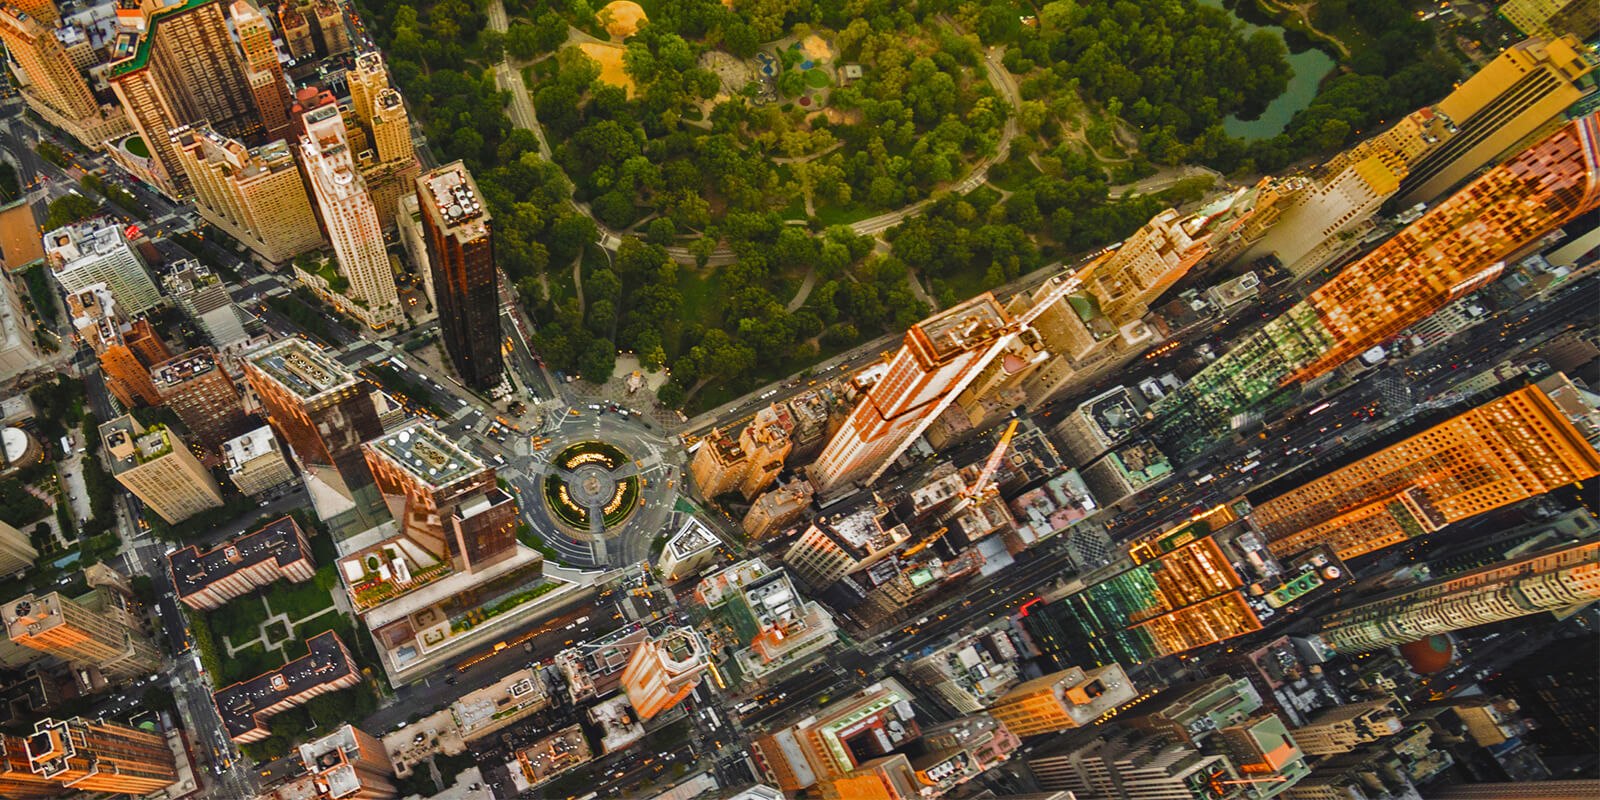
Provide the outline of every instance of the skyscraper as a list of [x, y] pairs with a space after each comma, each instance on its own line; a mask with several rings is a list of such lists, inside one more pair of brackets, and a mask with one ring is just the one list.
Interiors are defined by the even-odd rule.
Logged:
[[1088, 671], [1075, 667], [1018, 684], [990, 706], [989, 713], [1019, 737], [1056, 732], [1091, 724], [1137, 697], [1138, 692], [1119, 664], [1112, 664]]
[[358, 55], [354, 69], [348, 73], [351, 96], [351, 118], [347, 120], [351, 141], [365, 141], [356, 160], [377, 210], [380, 224], [386, 231], [395, 224], [400, 197], [415, 192], [419, 167], [415, 155], [409, 117], [401, 95], [389, 85], [389, 76], [381, 54], [375, 51]]
[[[1192, 745], [1142, 733], [1115, 731], [1107, 735], [1077, 738], [1057, 737], [1027, 757], [1028, 768], [1043, 789], [1065, 792], [1070, 797], [1112, 800], [1212, 800], [1234, 796], [1226, 782], [1242, 779], [1226, 755], [1202, 752]], [[1221, 793], [1210, 791], [1213, 785], [1223, 789]]]
[[1453, 132], [1422, 156], [1403, 179], [1396, 196], [1402, 205], [1430, 202], [1552, 120], [1556, 119], [1584, 93], [1578, 81], [1593, 68], [1584, 57], [1585, 48], [1575, 37], [1567, 36], [1553, 40], [1529, 39], [1508, 48], [1434, 106], [1434, 112], [1453, 123]]
[[[354, 160], [337, 106], [324, 105], [303, 116], [306, 132], [301, 138], [302, 159], [341, 270], [348, 284], [347, 291], [334, 291], [330, 281], [323, 280], [328, 289], [322, 293], [344, 313], [360, 319], [374, 329], [382, 329], [401, 317], [393, 271], [387, 255], [377, 210]], [[309, 279], [302, 270], [302, 280]]]
[[910, 701], [913, 695], [897, 681], [886, 679], [865, 688], [792, 725], [755, 740], [752, 748], [762, 756], [760, 761], [782, 790], [794, 791], [818, 784], [827, 785], [859, 769], [868, 768], [874, 761], [918, 737], [920, 732]]
[[61, 128], [82, 141], [97, 143], [129, 131], [127, 119], [116, 108], [103, 108], [97, 103], [77, 66], [71, 61], [54, 33], [54, 24], [58, 19], [54, 5], [47, 0], [19, 6], [11, 5], [0, 7], [0, 37], [22, 82], [21, 93], [28, 105], [46, 121]]
[[144, 313], [160, 303], [160, 293], [142, 258], [129, 242], [122, 227], [110, 221], [97, 219], [63, 227], [44, 235], [44, 251], [52, 274], [67, 294], [79, 292], [95, 284], [105, 284], [122, 313], [132, 316]]
[[416, 187], [443, 344], [465, 386], [486, 391], [500, 384], [502, 371], [499, 291], [499, 273], [495, 265], [490, 215], [472, 177], [459, 160], [417, 177]]
[[200, 215], [240, 241], [265, 260], [278, 263], [320, 247], [323, 239], [307, 190], [289, 144], [281, 139], [252, 149], [203, 125], [177, 127], [171, 133], [176, 158], [192, 187]]
[[147, 673], [160, 667], [160, 655], [142, 630], [138, 630], [136, 618], [126, 611], [128, 599], [110, 586], [96, 586], [91, 594], [72, 599], [55, 592], [42, 595], [28, 594], [6, 603], [2, 610], [8, 638], [15, 644], [51, 654], [75, 664], [93, 667], [106, 676], [124, 678]]
[[1340, 705], [1326, 710], [1293, 731], [1294, 741], [1307, 755], [1318, 756], [1346, 753], [1363, 744], [1400, 733], [1404, 726], [1394, 707], [1393, 698]]
[[1504, 621], [1544, 611], [1557, 611], [1579, 607], [1600, 599], [1600, 542], [1587, 542], [1536, 553], [1417, 586], [1400, 588], [1325, 615], [1320, 638], [1337, 653], [1361, 653], [1483, 624]]
[[0, 796], [16, 800], [41, 800], [65, 794], [69, 790], [62, 784], [33, 772], [25, 738], [8, 734], [0, 734]]
[[250, 426], [243, 409], [241, 396], [233, 381], [222, 368], [216, 352], [210, 348], [195, 348], [151, 367], [151, 377], [163, 404], [172, 409], [193, 435], [195, 441], [204, 452], [203, 460], [210, 464], [220, 463], [219, 450], [223, 442], [245, 432]]
[[229, 9], [244, 57], [242, 66], [267, 137], [274, 140], [288, 136], [290, 123], [288, 109], [292, 103], [269, 25], [264, 16], [246, 0], [236, 0]]
[[108, 389], [125, 408], [140, 405], [160, 406], [161, 399], [148, 371], [151, 367], [171, 357], [171, 353], [146, 319], [142, 318], [130, 321], [124, 316], [104, 284], [97, 284], [67, 296], [67, 310], [75, 330], [96, 354]]
[[1526, 387], [1467, 412], [1256, 507], [1251, 516], [1253, 525], [1267, 536], [1271, 549], [1282, 557], [1325, 544], [1345, 559], [1367, 554], [1458, 521], [1600, 474], [1600, 457], [1539, 387]]
[[189, 449], [189, 445], [163, 425], [154, 425], [147, 429], [127, 414], [102, 424], [99, 432], [106, 451], [110, 458], [112, 475], [149, 508], [172, 525], [208, 509], [223, 505], [220, 489], [211, 474]]
[[20, 284], [23, 279], [21, 275], [2, 274], [0, 278], [0, 380], [7, 380], [19, 374], [40, 366], [41, 359], [35, 336], [35, 326], [29, 311], [22, 305]]
[[1015, 341], [1019, 330], [1016, 322], [989, 292], [935, 314], [906, 331], [904, 343], [867, 395], [862, 399], [810, 469], [810, 477], [819, 494], [826, 494], [859, 479], [871, 484], [989, 363]]
[[1600, 30], [1600, 10], [1584, 0], [1511, 0], [1500, 7], [1498, 13], [1527, 36], [1545, 39], [1554, 39], [1565, 34], [1570, 34], [1581, 40], [1591, 40]]
[[1324, 374], [1499, 276], [1503, 259], [1600, 202], [1600, 115], [1592, 114], [1565, 125], [1505, 163], [1488, 172], [1338, 274], [1284, 314], [1247, 335], [1229, 351], [1155, 406], [1156, 434], [1163, 451], [1183, 462], [1193, 457], [1281, 389]]
[[1358, 227], [1376, 212], [1384, 202], [1396, 192], [1408, 168], [1402, 159], [1392, 153], [1370, 155], [1322, 177], [1295, 176], [1274, 180], [1278, 187], [1268, 208], [1259, 203], [1249, 225], [1261, 230], [1260, 236], [1238, 257], [1247, 262], [1269, 255], [1275, 256], [1293, 276], [1302, 277], [1321, 267], [1354, 243], [1362, 228]]
[[186, 195], [191, 189], [178, 161], [169, 132], [181, 125], [205, 121], [226, 136], [250, 140], [265, 131], [246, 78], [242, 57], [228, 30], [223, 0], [176, 0], [164, 6], [154, 2], [146, 7], [142, 28], [122, 28], [111, 46], [114, 61], [108, 76], [133, 126], [148, 147], [156, 175], [171, 191]]
[[691, 464], [691, 472], [704, 497], [710, 498], [737, 489], [749, 500], [763, 490], [775, 479], [792, 447], [789, 432], [796, 426], [791, 412], [785, 407], [772, 404], [758, 411], [735, 441], [717, 430], [707, 436], [702, 447]]
[[38, 554], [27, 535], [6, 523], [0, 521], [0, 576], [12, 575], [26, 568], [31, 567]]
[[167, 742], [161, 735], [110, 722], [77, 718], [59, 721], [47, 718], [38, 721], [27, 741], [27, 749], [33, 772], [77, 790], [142, 795], [164, 788], [177, 781], [176, 760]]
[[457, 569], [477, 573], [516, 554], [516, 500], [497, 486], [495, 469], [460, 448], [420, 420], [361, 444], [368, 467], [404, 534], [439, 558], [448, 557]]
[[354, 503], [358, 491], [373, 485], [373, 477], [360, 446], [362, 442], [379, 437], [383, 431], [373, 399], [364, 382], [318, 348], [298, 338], [287, 338], [244, 355], [244, 374], [260, 400], [271, 423], [310, 472]]
[[700, 633], [688, 628], [667, 629], [661, 636], [644, 640], [635, 649], [621, 675], [622, 686], [630, 703], [641, 719], [649, 719], [681, 702], [695, 688], [709, 664], [708, 645]]

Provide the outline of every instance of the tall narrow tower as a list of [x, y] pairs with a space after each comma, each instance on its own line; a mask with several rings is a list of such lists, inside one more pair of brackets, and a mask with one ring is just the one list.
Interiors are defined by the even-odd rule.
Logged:
[[442, 341], [465, 385], [484, 391], [500, 383], [502, 370], [498, 285], [489, 213], [472, 177], [459, 160], [422, 175], [415, 181], [442, 334]]
[[[303, 118], [306, 131], [301, 140], [303, 161], [342, 272], [350, 284], [347, 301], [340, 310], [363, 319], [370, 327], [381, 330], [399, 317], [398, 294], [386, 251], [377, 209], [350, 150], [343, 121], [336, 106], [326, 105], [307, 113]], [[336, 294], [333, 298], [337, 304], [344, 295]]]
[[810, 478], [821, 495], [857, 479], [874, 480], [950, 403], [953, 399], [1014, 337], [1014, 321], [989, 292], [923, 320], [906, 332], [904, 343], [865, 398], [861, 400], [812, 466]]
[[160, 393], [156, 390], [149, 371], [151, 367], [171, 357], [171, 353], [145, 318], [127, 320], [104, 284], [96, 284], [66, 297], [68, 313], [79, 336], [96, 354], [108, 389], [124, 407], [161, 405]]
[[291, 101], [276, 48], [272, 40], [271, 29], [264, 16], [246, 0], [235, 0], [230, 11], [244, 56], [245, 75], [268, 139], [276, 140], [288, 136], [290, 123], [288, 112]]
[[[30, 107], [52, 124], [57, 124], [84, 141], [97, 142], [126, 131], [128, 123], [119, 115], [104, 115], [79, 70], [66, 54], [52, 27], [57, 17], [54, 6], [47, 0], [33, 4], [35, 11], [12, 5], [0, 6], [0, 38], [22, 80], [21, 93]], [[46, 7], [49, 11], [49, 18], [39, 15]]]

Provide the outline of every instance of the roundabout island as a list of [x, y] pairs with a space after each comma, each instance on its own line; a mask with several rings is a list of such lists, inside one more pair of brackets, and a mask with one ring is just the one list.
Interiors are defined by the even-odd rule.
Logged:
[[553, 520], [570, 532], [599, 535], [626, 522], [637, 506], [639, 495], [639, 478], [627, 455], [615, 446], [600, 441], [581, 441], [565, 447], [550, 459], [551, 472], [543, 480], [543, 497]]

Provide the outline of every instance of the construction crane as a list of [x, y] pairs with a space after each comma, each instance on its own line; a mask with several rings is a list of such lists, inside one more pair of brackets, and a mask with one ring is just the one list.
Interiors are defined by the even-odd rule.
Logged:
[[[1019, 423], [1018, 419], [1012, 419], [991, 453], [984, 466], [971, 484], [959, 493], [960, 500], [948, 511], [944, 512], [943, 519], [948, 519], [975, 500], [980, 500], [987, 493], [991, 479], [1008, 447], [1010, 442]], [[948, 527], [943, 527], [919, 541], [906, 550], [903, 555], [909, 557], [924, 549], [947, 531]]]

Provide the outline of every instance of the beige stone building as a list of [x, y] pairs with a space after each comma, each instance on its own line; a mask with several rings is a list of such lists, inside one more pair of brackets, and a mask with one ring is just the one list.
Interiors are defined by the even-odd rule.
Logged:
[[222, 505], [222, 496], [216, 482], [185, 442], [164, 426], [143, 427], [128, 414], [100, 425], [100, 436], [110, 458], [113, 476], [149, 508], [170, 523], [175, 524], [199, 512]]

